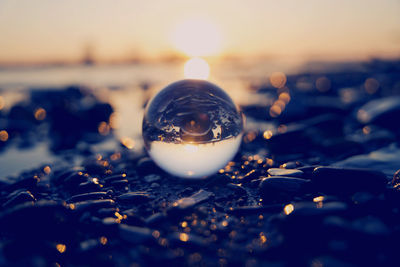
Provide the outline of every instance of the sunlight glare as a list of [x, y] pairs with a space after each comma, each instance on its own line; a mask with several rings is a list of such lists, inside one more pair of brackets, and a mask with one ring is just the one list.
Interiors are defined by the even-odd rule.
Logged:
[[185, 53], [189, 56], [193, 57], [204, 56], [208, 56], [216, 54], [220, 51], [221, 41], [221, 35], [215, 24], [207, 20], [203, 19], [189, 19], [184, 21], [177, 25], [171, 36], [171, 40], [175, 47], [179, 50]]
[[184, 77], [188, 79], [201, 79], [205, 80], [208, 79], [210, 72], [210, 68], [208, 64], [204, 59], [200, 58], [191, 58], [185, 63], [184, 68]]

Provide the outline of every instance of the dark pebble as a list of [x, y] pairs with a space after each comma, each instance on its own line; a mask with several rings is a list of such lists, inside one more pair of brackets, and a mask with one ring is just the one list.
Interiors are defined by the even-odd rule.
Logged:
[[270, 176], [279, 176], [294, 177], [301, 178], [303, 175], [303, 171], [302, 171], [298, 169], [289, 169], [275, 168], [271, 168], [267, 171]]
[[115, 206], [115, 204], [114, 200], [110, 199], [104, 199], [100, 200], [91, 200], [78, 202], [70, 204], [70, 205], [72, 208], [72, 209], [80, 212], [85, 211], [95, 211], [102, 208], [109, 208]]
[[142, 244], [149, 241], [154, 238], [152, 236], [152, 232], [149, 228], [141, 227], [131, 226], [124, 224], [120, 224], [119, 227], [119, 234], [122, 239], [132, 244], [139, 245], [137, 244]]
[[36, 201], [35, 197], [28, 191], [23, 191], [25, 192], [20, 192], [17, 194], [8, 199], [2, 206], [3, 208], [7, 208], [11, 206], [13, 206], [27, 202], [32, 202]]
[[135, 169], [138, 174], [142, 176], [144, 176], [152, 174], [162, 174], [163, 172], [150, 158], [146, 157], [144, 157], [137, 162], [136, 169]]
[[75, 202], [90, 200], [94, 200], [103, 199], [108, 197], [108, 194], [105, 192], [89, 192], [91, 193], [87, 193], [75, 195], [68, 199], [67, 201], [68, 203]]
[[130, 192], [121, 195], [117, 197], [119, 201], [125, 204], [137, 204], [144, 203], [150, 200], [151, 199], [149, 193], [145, 192]]
[[364, 191], [374, 193], [380, 193], [385, 190], [387, 182], [386, 176], [382, 172], [365, 169], [325, 167], [318, 167], [313, 172], [312, 179], [312, 183], [317, 191], [329, 194], [339, 195], [346, 194], [351, 194], [360, 191]]
[[299, 195], [304, 192], [307, 188], [309, 181], [304, 179], [289, 177], [277, 176], [274, 176], [263, 179], [259, 187], [260, 194], [262, 198], [264, 203], [276, 202], [280, 203], [284, 202], [289, 201], [294, 197]]
[[389, 128], [394, 130], [398, 132], [398, 128], [394, 122], [400, 117], [400, 97], [396, 96], [391, 96], [391, 97], [376, 99], [371, 101], [367, 103], [358, 110], [357, 114], [357, 118], [361, 123], [366, 124], [374, 124]]

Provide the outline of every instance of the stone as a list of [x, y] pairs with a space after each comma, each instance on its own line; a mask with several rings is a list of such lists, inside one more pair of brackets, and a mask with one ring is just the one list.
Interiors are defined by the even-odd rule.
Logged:
[[400, 149], [396, 145], [392, 145], [380, 149], [367, 154], [357, 155], [353, 156], [341, 161], [334, 163], [333, 166], [351, 168], [368, 168], [383, 172], [384, 173], [389, 176], [392, 176], [399, 168]]
[[260, 194], [262, 198], [264, 203], [276, 202], [280, 203], [288, 201], [304, 192], [307, 188], [309, 181], [304, 179], [290, 177], [278, 176], [272, 176], [266, 178], [261, 181], [259, 188]]
[[399, 128], [395, 122], [396, 122], [400, 116], [400, 96], [391, 96], [383, 98], [371, 100], [360, 108], [357, 113], [357, 118], [360, 123], [365, 124], [374, 124], [388, 128], [399, 132]]
[[303, 175], [303, 171], [296, 169], [289, 169], [275, 168], [271, 168], [267, 171], [270, 176], [279, 176], [294, 177], [301, 178]]
[[386, 176], [382, 172], [368, 169], [347, 168], [333, 167], [318, 167], [313, 171], [312, 180], [313, 185], [318, 192], [337, 195], [352, 194], [360, 191], [364, 191], [374, 193], [382, 193], [386, 188], [387, 181]]

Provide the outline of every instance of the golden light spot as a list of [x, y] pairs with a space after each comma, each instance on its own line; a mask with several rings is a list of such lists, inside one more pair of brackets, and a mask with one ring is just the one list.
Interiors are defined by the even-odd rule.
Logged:
[[317, 89], [321, 92], [326, 92], [330, 90], [331, 86], [331, 81], [326, 77], [321, 77], [317, 79], [315, 83]]
[[105, 236], [101, 236], [103, 237], [100, 237], [100, 242], [102, 245], [106, 245], [108, 241], [108, 240]]
[[220, 169], [219, 172], [221, 174], [225, 172], [225, 170], [224, 169]]
[[43, 169], [43, 171], [47, 174], [48, 174], [52, 171], [51, 170], [50, 166], [45, 166]]
[[181, 241], [186, 242], [189, 240], [189, 235], [185, 233], [180, 233], [179, 238]]
[[272, 117], [278, 117], [282, 112], [282, 108], [280, 106], [276, 105], [272, 105], [270, 109], [269, 114]]
[[34, 113], [34, 118], [35, 116], [36, 120], [39, 120], [40, 121], [45, 119], [46, 115], [46, 110], [42, 108], [37, 108]]
[[267, 165], [272, 166], [274, 163], [273, 159], [267, 158], [266, 161]]
[[0, 141], [5, 142], [9, 139], [9, 135], [7, 131], [5, 130], [1, 130], [0, 133]]
[[106, 122], [102, 121], [98, 126], [98, 132], [102, 135], [107, 135], [110, 131], [110, 127]]
[[313, 198], [313, 202], [320, 202], [324, 200], [324, 196], [320, 196]]
[[72, 210], [76, 209], [75, 208], [75, 205], [73, 204], [69, 204], [69, 208]]
[[289, 93], [287, 92], [283, 92], [279, 95], [279, 99], [283, 101], [287, 104], [290, 102], [291, 98]]
[[364, 126], [362, 130], [365, 135], [369, 134], [371, 132], [371, 128], [369, 126], [365, 126], [365, 128]]
[[197, 253], [194, 253], [189, 256], [189, 260], [192, 262], [198, 262], [202, 260], [202, 258], [201, 254]]
[[285, 74], [281, 72], [273, 72], [269, 78], [269, 80], [272, 86], [276, 88], [281, 88], [285, 86], [287, 79]]
[[160, 237], [160, 232], [156, 230], [152, 232], [152, 236], [157, 239], [158, 238]]
[[99, 179], [97, 178], [93, 178], [92, 181], [94, 184], [99, 184]]
[[266, 131], [264, 131], [263, 135], [264, 139], [268, 139], [267, 140], [271, 138], [273, 135], [272, 131], [268, 130]]
[[266, 243], [267, 239], [264, 233], [262, 231], [260, 234], [260, 240], [262, 244]]
[[185, 221], [184, 220], [181, 224], [181, 227], [184, 228], [188, 226], [188, 223]]
[[281, 125], [279, 125], [277, 130], [278, 130], [279, 133], [285, 133], [287, 130], [287, 126], [283, 124]]
[[195, 145], [188, 144], [184, 145], [184, 148], [187, 152], [194, 153], [198, 151], [198, 147]]
[[66, 250], [66, 245], [62, 244], [58, 244], [57, 243], [56, 248], [60, 253], [64, 253]]
[[121, 157], [121, 153], [118, 152], [113, 154], [110, 156], [110, 159], [114, 161], [120, 159]]
[[159, 239], [158, 243], [162, 246], [167, 246], [168, 244], [168, 242], [166, 238], [163, 238]]
[[376, 79], [372, 78], [367, 78], [364, 84], [365, 89], [368, 94], [372, 94], [376, 93], [379, 88], [380, 84], [379, 83]]
[[291, 204], [289, 204], [285, 206], [284, 208], [284, 212], [287, 216], [288, 215], [294, 211], [294, 206]]
[[123, 217], [119, 212], [115, 212], [114, 215], [117, 217], [116, 222], [118, 223], [122, 223], [120, 222], [124, 219], [124, 215]]
[[0, 110], [2, 110], [4, 108], [5, 104], [4, 98], [1, 96], [0, 97]]
[[275, 101], [274, 104], [275, 105], [279, 106], [282, 110], [284, 110], [286, 106], [286, 103], [282, 100], [279, 99]]
[[129, 149], [133, 149], [135, 144], [135, 143], [131, 138], [127, 137], [122, 137], [120, 140], [123, 145], [127, 148]]
[[237, 232], [233, 230], [233, 231], [230, 232], [229, 235], [230, 238], [234, 238], [237, 234]]
[[187, 61], [184, 66], [184, 77], [188, 79], [200, 79], [204, 80], [208, 79], [210, 73], [210, 69], [209, 65], [204, 59], [195, 57], [197, 58], [192, 58]]
[[119, 114], [117, 112], [113, 112], [110, 116], [109, 119], [109, 124], [112, 129], [116, 129], [118, 128], [120, 123], [119, 118], [120, 120]]
[[264, 216], [263, 215], [259, 215], [258, 219], [259, 217], [259, 220], [263, 220], [264, 218]]
[[228, 222], [224, 220], [221, 224], [222, 224], [223, 227], [227, 227], [228, 226]]
[[245, 143], [247, 143], [251, 142], [257, 137], [257, 133], [252, 131], [248, 133], [244, 136], [244, 139], [243, 139]]

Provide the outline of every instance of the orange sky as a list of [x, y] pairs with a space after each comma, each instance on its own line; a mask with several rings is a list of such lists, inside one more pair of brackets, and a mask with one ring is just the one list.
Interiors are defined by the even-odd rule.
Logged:
[[[58, 60], [77, 60], [81, 58], [85, 47], [90, 43], [97, 59], [102, 60], [121, 59], [138, 54], [154, 58], [166, 52], [183, 49], [173, 36], [176, 29], [194, 18], [200, 19], [215, 28], [218, 33], [218, 48], [215, 55], [227, 54], [239, 56], [248, 55], [269, 55], [281, 57], [296, 57], [336, 59], [349, 59], [376, 56], [400, 56], [400, 0], [309, 0], [305, 1], [291, 0], [274, 1], [262, 0], [228, 0], [224, 1], [206, 0], [172, 0], [164, 1], [114, 0], [57, 0], [0, 0], [0, 62], [24, 62]], [[198, 41], [213, 46], [215, 35], [205, 35]]]

